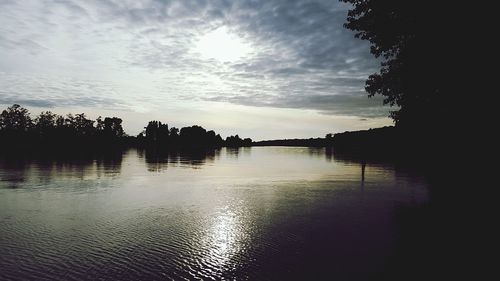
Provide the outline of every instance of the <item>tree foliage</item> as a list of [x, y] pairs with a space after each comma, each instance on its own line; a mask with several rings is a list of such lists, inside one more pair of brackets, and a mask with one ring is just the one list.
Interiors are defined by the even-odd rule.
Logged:
[[454, 24], [445, 16], [453, 11], [442, 4], [416, 1], [379, 0], [340, 0], [347, 3], [351, 3], [353, 7], [348, 13], [345, 27], [356, 32], [355, 36], [371, 43], [371, 53], [382, 60], [380, 72], [370, 75], [366, 83], [366, 89], [370, 97], [376, 95], [385, 96], [384, 103], [400, 108], [390, 114], [397, 126], [414, 128], [421, 126], [426, 126], [449, 117], [450, 112], [457, 97], [453, 97], [453, 91], [450, 86], [457, 82], [451, 80], [453, 71], [451, 51], [456, 43], [453, 38], [449, 38], [450, 31], [449, 27]]
[[102, 130], [105, 136], [108, 137], [118, 138], [126, 136], [122, 126], [122, 120], [121, 118], [113, 117], [106, 117], [104, 120]]
[[169, 128], [167, 124], [157, 121], [150, 121], [143, 132], [135, 138], [126, 136], [122, 126], [122, 119], [117, 117], [105, 117], [104, 119], [100, 116], [95, 120], [89, 119], [84, 113], [76, 114], [59, 115], [48, 111], [42, 111], [39, 115], [32, 119], [28, 110], [15, 103], [0, 113], [0, 149], [5, 148], [18, 147], [22, 149], [29, 148], [66, 148], [71, 149], [104, 145], [106, 146], [124, 143], [166, 148], [208, 148], [221, 147], [225, 145], [232, 146], [248, 146], [252, 144], [252, 139], [240, 139], [238, 135], [229, 137], [224, 141], [221, 136], [212, 130], [208, 131], [201, 126], [195, 125], [179, 129], [175, 127]]
[[73, 149], [77, 147], [89, 147], [95, 145], [117, 143], [121, 143], [126, 135], [121, 125], [122, 119], [115, 117], [106, 117], [104, 120], [100, 117], [95, 121], [88, 118], [84, 113], [76, 114], [68, 114], [64, 116], [53, 113], [49, 111], [42, 111], [39, 115], [32, 119], [28, 110], [17, 104], [15, 104], [2, 111], [0, 115], [0, 148], [10, 149], [17, 147], [21, 149], [51, 148], [64, 149], [64, 148]]
[[27, 131], [32, 125], [32, 121], [28, 110], [24, 108], [17, 104], [15, 104], [2, 111], [0, 115], [0, 129], [5, 130]]
[[141, 134], [139, 135], [139, 139], [145, 138], [146, 142], [146, 145], [160, 147], [178, 147], [201, 148], [211, 147], [234, 146], [238, 146], [251, 145], [251, 139], [246, 139], [246, 142], [240, 139], [240, 142], [236, 143], [224, 141], [220, 135], [215, 133], [212, 129], [208, 131], [202, 127], [197, 125], [190, 126], [179, 129], [175, 127], [173, 127], [168, 130], [168, 125], [157, 121], [150, 121], [145, 129], [145, 137]]

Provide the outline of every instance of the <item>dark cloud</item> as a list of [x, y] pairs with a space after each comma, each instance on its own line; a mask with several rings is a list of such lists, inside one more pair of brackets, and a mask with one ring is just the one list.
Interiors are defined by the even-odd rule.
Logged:
[[306, 96], [302, 95], [289, 95], [277, 96], [261, 94], [251, 94], [249, 95], [221, 96], [215, 96], [207, 98], [205, 100], [220, 102], [228, 102], [250, 106], [284, 108], [309, 109], [317, 110], [325, 114], [346, 115], [364, 117], [368, 118], [375, 117], [388, 116], [387, 108], [382, 107], [375, 105], [382, 101], [378, 97], [376, 102], [365, 95], [356, 95], [352, 94], [346, 95], [310, 95]]
[[0, 98], [0, 104], [6, 105], [19, 104], [23, 106], [43, 107], [47, 107], [49, 108], [54, 107], [54, 102], [52, 101], [43, 100], [29, 99], [16, 98], [5, 96], [7, 97], [4, 97]]
[[80, 96], [64, 98], [51, 98], [50, 100], [40, 99], [31, 99], [17, 98], [9, 95], [5, 95], [5, 97], [0, 98], [0, 104], [6, 105], [19, 104], [23, 106], [38, 107], [44, 108], [65, 107], [84, 107], [101, 108], [103, 107], [108, 108], [112, 107], [117, 108], [117, 106], [121, 105], [117, 100], [103, 97], [95, 96]]

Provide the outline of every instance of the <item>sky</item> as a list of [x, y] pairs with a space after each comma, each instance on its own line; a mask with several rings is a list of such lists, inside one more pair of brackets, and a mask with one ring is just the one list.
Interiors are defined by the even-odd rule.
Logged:
[[171, 1], [165, 0], [0, 0], [0, 106], [4, 108], [17, 102], [35, 115], [46, 110], [61, 114], [85, 112], [89, 117], [114, 116], [122, 118], [125, 131], [131, 135], [137, 135], [150, 120], [157, 120], [179, 128], [196, 124], [226, 136], [236, 134], [256, 140], [283, 138], [298, 138], [321, 137], [325, 134], [393, 125], [388, 117], [390, 108], [383, 105], [380, 97], [368, 98], [364, 88], [365, 81], [370, 74], [377, 72], [380, 63], [369, 52], [369, 44], [354, 37], [354, 33], [343, 27], [349, 5], [337, 1], [275, 0], [222, 1], [194, 0]]

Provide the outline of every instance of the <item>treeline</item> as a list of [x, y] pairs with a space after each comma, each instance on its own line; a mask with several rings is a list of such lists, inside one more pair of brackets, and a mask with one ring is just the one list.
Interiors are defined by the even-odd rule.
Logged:
[[386, 127], [355, 131], [350, 131], [334, 134], [332, 139], [334, 145], [333, 147], [336, 155], [347, 154], [352, 156], [356, 155], [364, 158], [401, 160], [405, 162], [411, 161], [415, 163], [422, 161], [441, 153], [442, 147], [436, 144], [438, 136], [430, 134], [425, 135], [415, 138], [413, 134], [409, 134], [404, 129], [397, 126], [386, 126]]
[[48, 111], [43, 111], [37, 116], [33, 118], [27, 109], [17, 104], [15, 104], [2, 111], [0, 115], [0, 149], [4, 152], [33, 152], [45, 150], [50, 151], [66, 151], [71, 150], [77, 152], [82, 152], [90, 147], [93, 152], [111, 146], [121, 146], [126, 145], [132, 141], [125, 133], [122, 127], [122, 119], [115, 117], [99, 117], [95, 120], [89, 119], [84, 113], [76, 114], [59, 115]]
[[333, 135], [334, 148], [336, 152], [363, 153], [373, 154], [378, 153], [385, 154], [391, 151], [396, 151], [398, 146], [400, 145], [400, 141], [401, 135], [396, 127], [390, 126], [386, 127], [366, 130], [354, 131], [348, 131], [341, 133], [337, 133]]
[[253, 146], [289, 146], [312, 147], [329, 147], [333, 145], [332, 139], [332, 135], [328, 134], [325, 138], [320, 138], [298, 139], [286, 139], [270, 140], [258, 141], [253, 143]]
[[[428, 152], [429, 145], [423, 145], [419, 140], [415, 140], [402, 129], [394, 126], [386, 126], [386, 127], [355, 131], [348, 131], [332, 134], [333, 133], [326, 134], [324, 138], [292, 139], [287, 139], [267, 140], [254, 142], [251, 146], [284, 146], [307, 147], [324, 147], [331, 151], [335, 152], [336, 157], [345, 157], [353, 159], [357, 158], [367, 160], [381, 160], [403, 158], [414, 159], [416, 160], [428, 154], [422, 152]], [[429, 143], [433, 142], [433, 136], [428, 135], [427, 138]]]
[[150, 121], [143, 132], [142, 132], [137, 136], [137, 140], [140, 145], [159, 147], [187, 147], [192, 148], [215, 147], [233, 147], [248, 146], [252, 145], [252, 140], [249, 138], [242, 139], [237, 135], [228, 137], [224, 140], [220, 135], [211, 130], [208, 131], [201, 126], [195, 125], [179, 129], [175, 127], [169, 128], [168, 124], [163, 124], [158, 121]]
[[173, 127], [169, 129], [167, 124], [156, 121], [150, 121], [143, 132], [136, 137], [128, 136], [124, 131], [122, 125], [122, 119], [117, 117], [99, 117], [95, 120], [89, 119], [84, 113], [76, 114], [59, 115], [46, 110], [32, 118], [30, 112], [18, 104], [14, 104], [1, 112], [0, 117], [0, 151], [5, 152], [69, 151], [76, 152], [81, 152], [105, 150], [111, 148], [120, 148], [132, 146], [163, 148], [212, 148], [226, 146], [247, 146], [252, 144], [252, 139], [242, 139], [237, 135], [228, 137], [224, 140], [220, 135], [196, 125], [179, 129]]

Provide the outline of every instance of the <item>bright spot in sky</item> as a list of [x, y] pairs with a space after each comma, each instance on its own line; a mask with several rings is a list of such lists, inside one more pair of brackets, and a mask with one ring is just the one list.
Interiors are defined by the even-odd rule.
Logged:
[[232, 62], [238, 60], [247, 55], [252, 51], [252, 47], [240, 37], [236, 34], [232, 33], [224, 26], [222, 26], [201, 36], [197, 42], [195, 47], [195, 51], [201, 54], [203, 58], [217, 60], [221, 62]]

